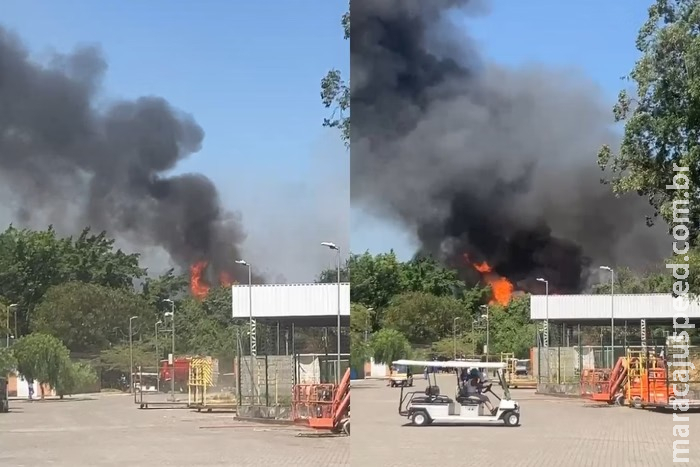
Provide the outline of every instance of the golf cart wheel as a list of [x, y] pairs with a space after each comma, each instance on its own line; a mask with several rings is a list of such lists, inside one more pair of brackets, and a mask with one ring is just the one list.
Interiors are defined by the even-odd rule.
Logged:
[[414, 412], [411, 417], [411, 420], [414, 426], [425, 426], [429, 424], [430, 424], [430, 420], [426, 412], [421, 410]]
[[349, 436], [350, 434], [350, 419], [346, 419], [342, 424], [342, 431], [344, 434]]
[[619, 406], [624, 406], [626, 401], [625, 400], [624, 395], [620, 395], [615, 398], [614, 405]]
[[517, 426], [519, 423], [519, 414], [518, 414], [514, 412], [509, 412], [504, 415], [503, 419], [506, 426]]
[[643, 406], [641, 397], [637, 397], [639, 396], [632, 398], [632, 407], [638, 409], [642, 408]]

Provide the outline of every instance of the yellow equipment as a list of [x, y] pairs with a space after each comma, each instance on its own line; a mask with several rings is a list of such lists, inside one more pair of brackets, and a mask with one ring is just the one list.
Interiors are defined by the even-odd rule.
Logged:
[[208, 412], [212, 412], [213, 409], [222, 410], [235, 410], [237, 407], [236, 397], [231, 394], [211, 394], [211, 388], [213, 388], [216, 382], [216, 377], [214, 365], [216, 362], [209, 357], [198, 357], [190, 359], [188, 385], [188, 407], [197, 409], [198, 412], [204, 409]]
[[506, 363], [505, 376], [506, 380], [511, 388], [518, 389], [537, 389], [537, 381], [529, 374], [530, 370], [528, 367], [529, 360], [522, 360], [516, 359], [514, 353], [502, 352], [501, 355], [501, 362]]

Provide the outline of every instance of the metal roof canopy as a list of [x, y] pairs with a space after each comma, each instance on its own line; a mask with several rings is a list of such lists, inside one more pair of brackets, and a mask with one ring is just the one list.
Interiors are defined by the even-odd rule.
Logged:
[[[250, 319], [250, 297], [252, 293], [252, 317], [259, 322], [276, 323], [306, 327], [332, 327], [337, 325], [338, 307], [338, 283], [320, 284], [313, 284], [289, 284], [255, 285], [251, 286], [238, 284], [232, 286], [232, 318], [246, 320]], [[341, 326], [350, 326], [350, 283], [340, 283], [340, 304]]]
[[449, 368], [449, 369], [468, 368], [497, 369], [504, 369], [508, 366], [505, 362], [480, 362], [458, 361], [453, 360], [451, 361], [428, 361], [408, 360], [403, 359], [392, 362], [393, 365], [415, 366], [422, 367]]
[[536, 295], [530, 295], [530, 316], [532, 320], [544, 320], [574, 323], [584, 323], [589, 325], [610, 323], [611, 317], [617, 322], [646, 320], [650, 323], [672, 325], [676, 314], [683, 313], [689, 317], [691, 323], [697, 323], [700, 319], [700, 304], [697, 300], [690, 301], [682, 297], [675, 298], [670, 294], [615, 294], [612, 299], [608, 293], [607, 295]]

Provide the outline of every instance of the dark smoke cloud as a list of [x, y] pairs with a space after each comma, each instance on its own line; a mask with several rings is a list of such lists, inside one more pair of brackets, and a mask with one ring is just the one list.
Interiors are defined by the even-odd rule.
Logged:
[[610, 126], [610, 105], [602, 100], [600, 90], [576, 73], [535, 66], [511, 69], [496, 65], [478, 53], [473, 42], [447, 20], [448, 13], [483, 13], [485, 4], [465, 0], [353, 0], [351, 7], [352, 136], [351, 187], [352, 202], [373, 213], [390, 219], [414, 231], [424, 253], [436, 254], [468, 275], [474, 271], [462, 258], [466, 252], [473, 262], [485, 260], [524, 289], [534, 289], [536, 277], [547, 276], [554, 291], [573, 292], [585, 289], [591, 269], [601, 264], [646, 268], [668, 253], [664, 227], [647, 228], [648, 203], [638, 196], [615, 198], [608, 187], [600, 183], [601, 174], [594, 157], [601, 144], [618, 141]]
[[6, 199], [3, 205], [12, 204], [16, 208], [15, 219], [26, 224], [41, 213], [70, 233], [78, 232], [87, 225], [144, 246], [158, 246], [164, 248], [176, 264], [186, 267], [199, 260], [209, 260], [215, 269], [224, 269], [247, 277], [246, 272], [229, 264], [238, 256], [238, 247], [244, 238], [239, 221], [222, 209], [217, 189], [208, 178], [197, 174], [166, 176], [168, 171], [200, 149], [204, 136], [203, 130], [192, 118], [177, 111], [163, 98], [148, 97], [101, 106], [99, 92], [107, 66], [97, 48], [82, 48], [69, 55], [58, 55], [46, 66], [32, 62], [22, 44], [7, 31], [0, 27], [0, 177], [6, 191], [12, 192], [12, 200]]

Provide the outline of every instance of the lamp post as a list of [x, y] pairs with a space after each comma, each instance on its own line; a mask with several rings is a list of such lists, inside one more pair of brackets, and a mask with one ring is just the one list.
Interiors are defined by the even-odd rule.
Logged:
[[162, 324], [162, 320], [158, 320], [155, 324], [155, 343], [156, 365], [156, 371], [157, 391], [160, 392], [160, 388], [159, 384], [160, 380], [160, 358], [158, 342], [159, 338], [158, 327]]
[[14, 310], [14, 321], [15, 333], [14, 337], [17, 338], [17, 312], [16, 310], [19, 305], [15, 303], [8, 306], [7, 310], [6, 319], [6, 348], [9, 348], [10, 336], [10, 318], [11, 310]]
[[163, 302], [171, 304], [171, 311], [163, 315], [171, 317], [171, 356], [172, 360], [171, 375], [171, 397], [173, 402], [175, 402], [175, 336], [175, 305], [173, 300], [169, 299], [164, 299]]
[[257, 354], [256, 341], [256, 332], [253, 319], [252, 296], [252, 265], [244, 260], [235, 260], [235, 263], [247, 267], [248, 271], [249, 310], [249, 340], [251, 359], [250, 366], [251, 382], [251, 386], [253, 393], [253, 398], [257, 394], [257, 390], [255, 382], [255, 366]]
[[486, 347], [485, 351], [486, 357], [486, 362], [490, 361], [489, 360], [489, 341], [490, 337], [489, 320], [489, 309], [488, 305], [481, 305], [480, 308], [485, 310], [485, 314], [480, 317], [487, 319], [486, 320]]
[[614, 271], [611, 267], [607, 266], [600, 266], [600, 269], [603, 270], [609, 271], [611, 275], [611, 337], [611, 347], [610, 368], [614, 367]]
[[456, 327], [457, 321], [461, 318], [456, 316], [453, 320], [453, 360], [456, 360], [457, 349], [456, 338]]
[[364, 339], [366, 345], [368, 341], [368, 337], [370, 326], [371, 312], [375, 310], [371, 307], [369, 307], [368, 309], [367, 307], [368, 314], [366, 318], [365, 328]]
[[341, 286], [340, 248], [335, 244], [331, 242], [322, 242], [321, 245], [328, 247], [328, 248], [337, 252], [337, 351], [336, 374], [336, 384], [340, 384], [340, 381], [341, 343]]
[[138, 319], [138, 316], [132, 316], [129, 320], [129, 339], [130, 361], [130, 374], [129, 378], [130, 386], [130, 393], [134, 395], [133, 375], [134, 371], [133, 370], [133, 335], [132, 326], [133, 320]]

